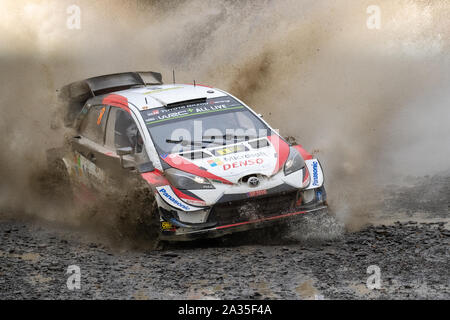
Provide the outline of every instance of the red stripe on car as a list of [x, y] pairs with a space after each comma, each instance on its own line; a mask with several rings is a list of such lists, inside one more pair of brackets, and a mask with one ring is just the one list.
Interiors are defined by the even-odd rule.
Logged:
[[170, 184], [170, 183], [158, 169], [155, 169], [154, 171], [141, 174], [141, 175], [151, 186], [156, 187], [169, 185], [177, 196], [181, 199], [184, 199], [198, 202], [199, 204], [203, 204], [206, 202], [200, 198], [196, 198], [192, 196], [186, 194], [181, 191]]
[[307, 212], [305, 211], [297, 211], [299, 212], [295, 212], [281, 215], [270, 217], [260, 219], [249, 221], [238, 223], [220, 226], [215, 228], [216, 229], [223, 229], [238, 226], [248, 224], [261, 222], [266, 221], [274, 220], [287, 217], [296, 215], [300, 214], [304, 214]]
[[172, 189], [177, 196], [182, 199], [193, 200], [191, 201], [205, 202], [202, 199], [191, 196], [184, 193], [178, 189], [172, 186], [171, 185]]
[[178, 155], [171, 154], [165, 157], [161, 157], [166, 163], [172, 167], [192, 174], [209, 179], [219, 181], [225, 184], [231, 184], [233, 183], [221, 177], [215, 175], [207, 171], [202, 169], [193, 163], [182, 157]]
[[128, 106], [128, 102], [127, 98], [120, 95], [115, 94], [111, 94], [107, 96], [102, 100], [102, 104], [113, 106], [120, 108], [130, 113], [131, 113], [129, 108]]
[[304, 169], [305, 174], [303, 178], [303, 183], [305, 183], [309, 177], [309, 171], [306, 165]]
[[141, 175], [143, 179], [147, 181], [150, 185], [155, 187], [168, 185], [170, 184], [169, 182], [158, 169], [155, 169], [154, 171], [143, 173]]
[[294, 145], [296, 146], [292, 146], [299, 151], [304, 160], [308, 160], [312, 159], [312, 155], [305, 150], [301, 145]]
[[281, 138], [277, 135], [271, 135], [273, 136], [268, 136], [269, 141], [271, 142], [277, 153], [278, 154], [276, 167], [275, 168], [273, 172], [273, 174], [277, 173], [283, 166], [287, 159], [289, 155], [289, 145]]

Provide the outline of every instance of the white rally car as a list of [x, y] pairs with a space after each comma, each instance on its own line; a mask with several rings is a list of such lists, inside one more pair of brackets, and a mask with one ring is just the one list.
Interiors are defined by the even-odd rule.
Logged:
[[237, 98], [222, 90], [202, 85], [180, 84], [163, 84], [161, 74], [153, 72], [129, 72], [92, 78], [67, 85], [60, 91], [67, 107], [66, 125], [74, 127], [78, 134], [72, 139], [70, 151], [61, 156], [61, 163], [70, 176], [70, 182], [78, 199], [87, 198], [95, 199], [97, 193], [114, 185], [119, 188], [134, 188], [124, 180], [138, 177], [154, 195], [158, 209], [151, 213], [159, 222], [161, 239], [176, 240], [186, 240], [201, 237], [216, 237], [229, 233], [268, 226], [278, 222], [291, 221], [296, 217], [327, 208], [322, 169], [320, 163], [299, 145], [290, 145], [256, 113]]

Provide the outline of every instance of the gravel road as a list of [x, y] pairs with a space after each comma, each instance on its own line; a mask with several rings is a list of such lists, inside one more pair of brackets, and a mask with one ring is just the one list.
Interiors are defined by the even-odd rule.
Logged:
[[[391, 217], [389, 224], [374, 223], [356, 232], [347, 232], [329, 216], [310, 217], [302, 228], [294, 231], [286, 239], [260, 242], [255, 240], [260, 232], [216, 240], [203, 241], [187, 244], [170, 245], [162, 250], [152, 250], [139, 247], [113, 247], [81, 231], [48, 224], [41, 221], [5, 218], [0, 220], [0, 299], [228, 299], [450, 299], [450, 266], [448, 216], [448, 194], [435, 192], [441, 199], [429, 209], [423, 200], [419, 219], [415, 219], [410, 201], [400, 222], [396, 222], [394, 211], [384, 214]], [[81, 289], [71, 291], [66, 287], [68, 265], [78, 265], [81, 270]], [[393, 205], [415, 196], [415, 187], [406, 187], [396, 192], [397, 201], [387, 200], [386, 207], [401, 213], [403, 209]], [[373, 264], [380, 268], [381, 288], [370, 290], [366, 285], [368, 277], [367, 268]]]

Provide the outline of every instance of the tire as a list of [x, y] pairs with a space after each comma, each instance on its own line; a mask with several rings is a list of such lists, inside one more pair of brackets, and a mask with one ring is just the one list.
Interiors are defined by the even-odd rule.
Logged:
[[147, 243], [152, 247], [152, 244], [159, 242], [160, 234], [160, 229], [159, 213], [156, 202], [150, 190], [145, 188], [131, 191], [118, 203], [118, 212], [120, 216], [117, 225], [121, 230], [121, 233], [134, 240], [142, 244]]
[[160, 229], [160, 215], [158, 207], [156, 201], [154, 201], [153, 205], [150, 212], [147, 214], [149, 215], [148, 220], [148, 225], [150, 238], [159, 241], [161, 232]]

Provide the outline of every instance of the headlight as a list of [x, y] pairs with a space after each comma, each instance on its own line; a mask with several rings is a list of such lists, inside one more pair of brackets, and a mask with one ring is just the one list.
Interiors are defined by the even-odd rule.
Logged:
[[296, 149], [291, 147], [289, 155], [287, 160], [284, 166], [284, 171], [285, 175], [288, 175], [301, 169], [305, 167], [305, 163], [303, 158], [300, 154]]
[[176, 188], [180, 190], [189, 190], [210, 189], [215, 189], [213, 185], [209, 181], [208, 179], [198, 176], [182, 171], [175, 169], [171, 168], [167, 170], [166, 169], [165, 174], [170, 183]]

